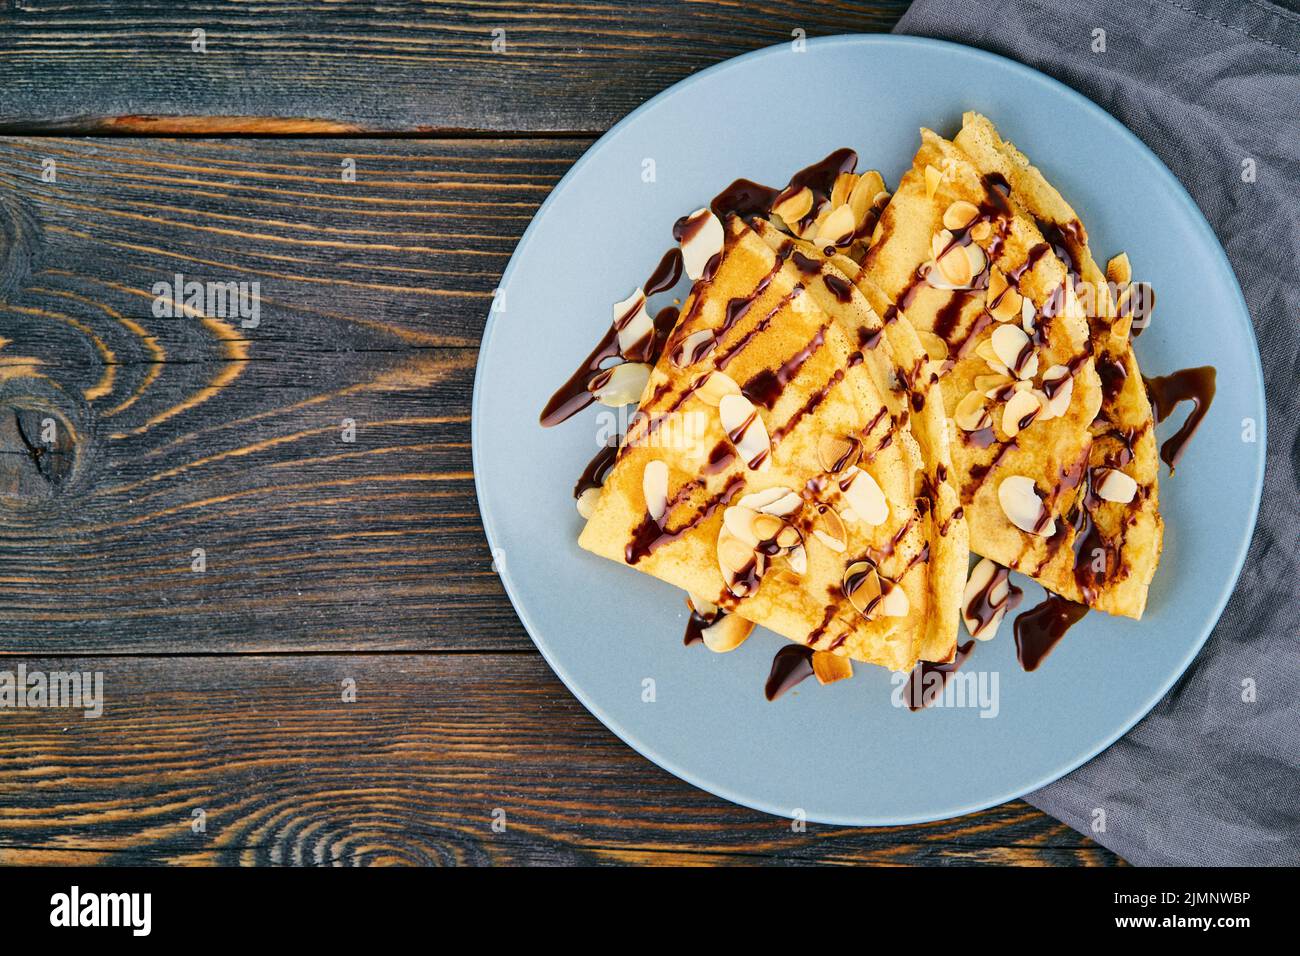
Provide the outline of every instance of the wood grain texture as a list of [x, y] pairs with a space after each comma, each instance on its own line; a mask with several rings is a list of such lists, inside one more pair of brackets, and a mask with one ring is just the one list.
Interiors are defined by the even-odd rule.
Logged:
[[[23, 129], [42, 127], [141, 131], [169, 117], [229, 117], [217, 132], [267, 132], [265, 117], [301, 125], [324, 120], [349, 129], [380, 131], [502, 130], [583, 132], [603, 130], [650, 96], [704, 67], [753, 49], [791, 41], [795, 29], [807, 36], [887, 30], [907, 6], [907, 0], [865, 3], [760, 1], [749, 3], [653, 2], [390, 2], [380, 6], [323, 2], [208, 3], [135, 0], [113, 4], [111, 12], [92, 0], [22, 0], [0, 14], [0, 122]], [[191, 50], [195, 29], [205, 30], [206, 53]]]
[[[796, 833], [789, 821], [728, 805], [662, 772], [618, 741], [585, 712], [535, 655], [426, 655], [44, 659], [28, 660], [31, 669], [103, 671], [105, 707], [97, 720], [64, 709], [4, 712], [0, 759], [0, 863], [226, 864], [521, 863], [757, 864], [1106, 864], [1114, 858], [1063, 825], [1018, 802], [969, 817], [920, 827], [861, 830], [811, 825]], [[343, 702], [344, 681], [355, 681], [355, 702]], [[205, 813], [205, 832], [192, 832], [196, 809]], [[496, 810], [504, 811], [505, 832], [491, 829]]]
[[[469, 444], [469, 406], [477, 344], [496, 282], [519, 235], [550, 187], [585, 146], [585, 141], [179, 142], [116, 140], [0, 140], [0, 202], [10, 211], [0, 332], [0, 477], [24, 494], [0, 498], [0, 651], [81, 652], [354, 649], [523, 649], [529, 645], [493, 573], [473, 494]], [[178, 271], [189, 280], [260, 283], [259, 325], [245, 330], [240, 319], [154, 316], [154, 283], [172, 283]], [[52, 411], [59, 436], [76, 435], [76, 454], [54, 447], [34, 461], [28, 446], [44, 413], [23, 410], [27, 429], [17, 428], [20, 401]], [[206, 552], [206, 572], [190, 571], [195, 547]], [[356, 161], [356, 182], [342, 180], [343, 159]], [[344, 420], [355, 421], [355, 442], [344, 441]], [[55, 182], [41, 181], [46, 162], [54, 162]]]

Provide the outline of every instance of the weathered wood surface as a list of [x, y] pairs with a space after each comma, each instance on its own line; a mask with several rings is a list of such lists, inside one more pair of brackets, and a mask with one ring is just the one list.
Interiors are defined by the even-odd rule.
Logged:
[[[963, 819], [901, 829], [857, 830], [810, 824], [800, 833], [787, 821], [733, 806], [696, 790], [655, 767], [603, 730], [532, 654], [317, 655], [29, 660], [31, 669], [103, 671], [104, 712], [95, 720], [69, 710], [30, 710], [7, 713], [0, 748], [0, 862], [292, 864], [427, 863], [643, 863], [1103, 864], [1114, 858], [1064, 826], [1017, 802]], [[505, 832], [493, 831], [494, 811], [504, 811]], [[355, 683], [355, 702], [343, 701], [348, 680]], [[194, 833], [195, 810], [203, 812], [204, 832]]]
[[[377, 649], [522, 649], [530, 646], [495, 577], [473, 499], [468, 413], [477, 343], [497, 279], [533, 211], [586, 142], [538, 140], [235, 142], [112, 139], [0, 141], [0, 203], [12, 211], [7, 295], [0, 307], [0, 451], [0, 482], [23, 493], [0, 501], [0, 651], [44, 652]], [[179, 272], [189, 279], [260, 283], [259, 327], [244, 330], [240, 318], [155, 317], [153, 287]], [[20, 402], [37, 402], [76, 435], [76, 447], [33, 457], [26, 444], [36, 429], [15, 424]], [[191, 571], [194, 548], [205, 549], [206, 572]], [[356, 161], [356, 182], [341, 178], [345, 158]], [[55, 183], [40, 179], [47, 160], [55, 162]], [[347, 419], [355, 421], [355, 442], [342, 440]]]
[[[0, 122], [148, 132], [178, 128], [171, 122], [159, 127], [157, 116], [229, 116], [223, 128], [276, 132], [501, 130], [505, 131], [601, 131], [650, 96], [703, 67], [753, 49], [791, 41], [799, 30], [807, 37], [888, 29], [907, 6], [907, 0], [868, 3], [767, 0], [744, 4], [665, 2], [420, 2], [397, 0], [376, 7], [365, 4], [263, 2], [248, 4], [129, 0], [106, 7], [93, 0], [23, 0], [0, 12]], [[194, 30], [204, 30], [206, 52], [194, 51]]]
[[[1115, 856], [1020, 802], [934, 825], [873, 831], [790, 825], [714, 799], [658, 770], [605, 731], [558, 683], [532, 648], [493, 575], [474, 500], [469, 449], [469, 404], [476, 350], [494, 284], [536, 206], [598, 132], [672, 81], [738, 52], [807, 36], [888, 28], [907, 3], [538, 4], [202, 4], [25, 0], [0, 11], [0, 131], [51, 133], [52, 139], [0, 139], [0, 668], [103, 670], [106, 713], [94, 721], [67, 710], [0, 710], [0, 864], [513, 862], [670, 863], [997, 863], [1115, 865]], [[261, 282], [260, 325], [152, 315], [153, 285], [179, 272], [192, 279]], [[444, 131], [438, 139], [159, 140], [64, 138], [76, 134], [321, 136]], [[189, 51], [192, 29], [207, 30], [208, 53]], [[207, 571], [191, 570], [193, 548], [205, 549]], [[206, 811], [206, 832], [192, 833], [192, 810]], [[494, 28], [505, 28], [506, 52], [491, 50]], [[346, 678], [356, 680], [357, 702], [341, 701]], [[506, 811], [505, 833], [490, 828], [496, 807]], [[356, 422], [356, 442], [343, 442], [343, 419]], [[340, 176], [347, 158], [357, 162], [355, 183]]]

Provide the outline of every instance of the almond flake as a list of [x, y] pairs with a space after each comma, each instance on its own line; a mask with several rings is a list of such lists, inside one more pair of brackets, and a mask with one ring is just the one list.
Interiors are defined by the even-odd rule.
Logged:
[[845, 471], [857, 464], [861, 454], [861, 442], [855, 438], [824, 433], [818, 441], [818, 463], [824, 471], [833, 474]]
[[998, 488], [999, 502], [1005, 515], [1012, 524], [1026, 533], [1042, 536], [1050, 536], [1055, 533], [1056, 520], [1048, 514], [1031, 477], [1014, 475], [1003, 479]]
[[1044, 372], [1042, 377], [1044, 398], [1046, 401], [1044, 413], [1041, 417], [1045, 420], [1062, 416], [1069, 410], [1073, 389], [1073, 378], [1067, 366], [1058, 364], [1050, 367]]
[[[969, 635], [977, 640], [986, 641], [992, 639], [1008, 609], [1006, 602], [1010, 594], [1005, 569], [988, 558], [983, 558], [971, 571], [963, 593], [962, 604], [962, 618]], [[976, 607], [978, 602], [984, 604], [993, 611], [987, 619], [971, 616], [969, 612]], [[982, 594], [984, 600], [976, 602]]]
[[676, 368], [683, 369], [701, 360], [713, 351], [717, 344], [716, 336], [710, 329], [699, 329], [687, 335], [676, 344], [671, 353], [670, 360]]
[[852, 209], [847, 205], [842, 205], [835, 208], [818, 227], [814, 241], [819, 247], [839, 246], [847, 244], [852, 239], [856, 226]]
[[739, 385], [732, 379], [724, 373], [715, 370], [707, 374], [699, 384], [693, 389], [693, 394], [707, 405], [717, 407], [724, 396], [742, 394]]
[[955, 424], [964, 431], [973, 432], [988, 427], [993, 423], [986, 406], [985, 396], [977, 391], [971, 391], [958, 404], [952, 416]]
[[714, 653], [726, 653], [740, 646], [750, 635], [754, 627], [753, 623], [731, 613], [723, 613], [707, 626], [701, 629], [701, 636], [706, 647]]
[[991, 342], [993, 351], [999, 361], [1020, 379], [1031, 379], [1037, 372], [1038, 360], [1030, 340], [1026, 334], [1020, 327], [1013, 325], [1001, 325], [992, 331]]
[[1128, 504], [1134, 499], [1137, 489], [1137, 483], [1132, 477], [1119, 470], [1107, 468], [1093, 469], [1092, 476], [1093, 488], [1097, 496], [1107, 501]]
[[958, 230], [966, 228], [979, 214], [978, 208], [973, 204], [964, 200], [957, 200], [950, 205], [943, 214], [942, 221], [945, 228], [952, 230]]
[[724, 243], [724, 230], [721, 222], [708, 208], [701, 208], [687, 217], [688, 227], [681, 244], [684, 271], [690, 279], [697, 280], [702, 276], [709, 261], [722, 251]]
[[910, 612], [910, 600], [902, 586], [883, 577], [881, 578], [882, 598], [880, 605], [880, 615], [886, 617], [904, 617]]
[[584, 520], [590, 519], [601, 497], [602, 491], [601, 487], [590, 487], [583, 490], [576, 500], [577, 511]]
[[667, 509], [669, 472], [667, 465], [664, 461], [656, 459], [647, 463], [643, 471], [642, 489], [647, 513], [656, 524], [661, 524]]
[[637, 403], [645, 390], [651, 371], [651, 366], [643, 363], [626, 362], [600, 372], [589, 383], [588, 388], [599, 403], [611, 407], [619, 407]]
[[842, 588], [851, 605], [869, 621], [877, 614], [881, 596], [881, 587], [879, 575], [874, 565], [866, 560], [852, 563], [846, 569], [842, 582]]
[[926, 196], [928, 200], [933, 200], [942, 177], [940, 170], [930, 165], [926, 165], [924, 172]]
[[840, 484], [844, 497], [857, 519], [873, 526], [881, 525], [887, 520], [889, 513], [888, 504], [884, 494], [877, 482], [869, 473], [855, 466], [848, 470], [848, 479]]
[[1009, 437], [1014, 437], [1042, 413], [1043, 406], [1033, 390], [1015, 390], [1004, 407], [1001, 425], [1004, 433]]
[[848, 657], [827, 651], [814, 651], [812, 658], [812, 665], [815, 677], [821, 685], [825, 685], [844, 679], [852, 677], [853, 672], [851, 663]]
[[789, 226], [796, 224], [811, 212], [814, 197], [811, 189], [805, 186], [794, 190], [788, 189], [782, 192], [775, 200], [771, 211], [778, 216]]
[[720, 422], [741, 458], [751, 470], [765, 470], [770, 464], [770, 441], [764, 422], [751, 402], [741, 394], [728, 394], [721, 398], [718, 405]]

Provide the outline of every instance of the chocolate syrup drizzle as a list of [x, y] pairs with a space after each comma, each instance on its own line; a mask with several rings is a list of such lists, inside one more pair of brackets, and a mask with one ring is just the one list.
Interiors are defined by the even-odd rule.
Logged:
[[1161, 456], [1172, 474], [1188, 443], [1208, 412], [1216, 391], [1216, 370], [1212, 365], [1181, 370], [1166, 376], [1143, 378], [1152, 407], [1156, 422], [1164, 421], [1181, 401], [1192, 401], [1193, 409], [1177, 432], [1161, 445]]
[[1088, 610], [1088, 606], [1070, 601], [1049, 591], [1045, 600], [1033, 608], [1019, 615], [1014, 622], [1014, 629], [1018, 660], [1023, 670], [1030, 672], [1035, 671], [1072, 625], [1084, 617]]
[[765, 686], [765, 696], [768, 701], [774, 701], [798, 684], [813, 675], [812, 657], [814, 652], [810, 646], [791, 644], [780, 649], [775, 656]]
[[919, 662], [911, 673], [905, 691], [905, 700], [909, 709], [914, 712], [922, 709], [938, 699], [950, 676], [957, 671], [969, 658], [973, 652], [976, 642], [972, 640], [956, 647], [952, 661], [947, 663]]

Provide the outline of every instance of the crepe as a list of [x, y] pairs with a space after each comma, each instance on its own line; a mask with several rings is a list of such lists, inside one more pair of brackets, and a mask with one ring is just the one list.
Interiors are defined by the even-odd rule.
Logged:
[[952, 656], [962, 578], [951, 569], [965, 562], [965, 530], [947, 474], [928, 465], [911, 428], [910, 398], [887, 343], [861, 349], [846, 328], [881, 332], [881, 320], [846, 278], [829, 269], [804, 270], [791, 249], [780, 254], [739, 217], [729, 215], [721, 232], [721, 250], [702, 271], [644, 388], [638, 411], [580, 537], [581, 547], [687, 590], [696, 609], [716, 606], [718, 615], [759, 624], [816, 651], [813, 662], [858, 660], [906, 671], [925, 655], [944, 661]]
[[[969, 113], [955, 144], [923, 129], [921, 147], [879, 221], [855, 282], [887, 295], [933, 353], [945, 357], [942, 383], [956, 481], [970, 528], [970, 550], [1033, 577], [1051, 591], [1112, 613], [1140, 618], [1160, 548], [1150, 411], [1128, 340], [1128, 322], [1121, 319], [1087, 247], [1086, 232], [1064, 200], [982, 117]], [[1107, 371], [1106, 408], [1098, 364]]]
[[[1074, 210], [1019, 150], [999, 137], [990, 120], [969, 112], [955, 141], [982, 172], [997, 172], [1009, 182], [1014, 197], [1035, 219], [1057, 249], [1086, 305], [1095, 364], [1100, 376], [1104, 399], [1090, 430], [1093, 439], [1085, 481], [1092, 495], [1085, 494], [1085, 507], [1074, 520], [1087, 523], [1075, 556], [1058, 554], [1055, 569], [1032, 573], [1063, 583], [1065, 596], [1107, 612], [1140, 618], [1162, 548], [1163, 523], [1158, 510], [1158, 452], [1152, 409], [1131, 340], [1134, 316], [1147, 321], [1151, 302], [1139, 303], [1141, 292], [1132, 286], [1131, 268], [1126, 255], [1115, 256], [1103, 274], [1093, 257], [1085, 228]], [[1133, 479], [1137, 489], [1131, 503], [1108, 502], [1096, 494], [1094, 476], [1104, 469], [1118, 469]], [[1069, 591], [1067, 575], [1073, 575], [1078, 591]]]

